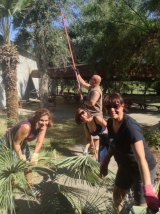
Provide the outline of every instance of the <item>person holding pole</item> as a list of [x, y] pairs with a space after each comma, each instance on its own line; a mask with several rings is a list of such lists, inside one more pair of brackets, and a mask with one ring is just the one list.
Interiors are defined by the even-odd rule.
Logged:
[[[73, 68], [75, 75], [78, 87], [78, 91], [80, 96], [80, 99], [83, 100], [83, 95], [82, 95], [80, 86], [82, 86], [88, 89], [87, 101], [85, 101], [85, 104], [88, 109], [92, 115], [102, 115], [102, 92], [100, 88], [101, 77], [98, 75], [93, 75], [91, 78], [89, 83], [86, 83], [82, 78], [77, 70], [74, 58], [71, 45], [66, 26], [64, 14], [63, 13], [61, 9], [61, 12], [62, 22], [66, 36], [67, 41], [73, 66]], [[96, 151], [98, 151], [99, 143], [99, 136], [92, 136], [94, 144], [95, 144]], [[88, 146], [87, 145], [85, 151], [87, 154], [88, 150]], [[95, 156], [97, 156], [96, 154], [95, 152]]]
[[[84, 102], [84, 105], [88, 111], [89, 111], [92, 116], [98, 116], [102, 118], [103, 118], [102, 105], [102, 91], [100, 87], [101, 79], [102, 78], [98, 75], [93, 75], [90, 79], [88, 84], [84, 79], [83, 79], [78, 71], [77, 72], [78, 80], [79, 80], [81, 87], [88, 89], [88, 91], [86, 99]], [[94, 145], [96, 149], [96, 153], [99, 149], [99, 136], [97, 135], [91, 136], [91, 137], [93, 141]], [[85, 153], [88, 153], [88, 150], [89, 146], [87, 145], [86, 144]], [[98, 156], [96, 154], [94, 155]]]

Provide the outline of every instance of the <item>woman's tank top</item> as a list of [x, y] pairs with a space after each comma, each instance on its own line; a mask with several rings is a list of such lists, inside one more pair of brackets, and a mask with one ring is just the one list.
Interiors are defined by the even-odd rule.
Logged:
[[[23, 121], [22, 121], [11, 128], [5, 133], [4, 138], [3, 138], [7, 147], [11, 148], [13, 144], [15, 136], [17, 132], [21, 125], [26, 124], [30, 126], [31, 128], [31, 124], [29, 120], [25, 120]], [[24, 140], [25, 141], [29, 142], [35, 140], [38, 135], [38, 131], [36, 134], [31, 130], [29, 134]]]
[[89, 127], [88, 127], [86, 122], [86, 127], [89, 133], [93, 136], [99, 135], [101, 132], [102, 134], [103, 128], [100, 124], [97, 123], [95, 117], [93, 117], [94, 122], [96, 126], [96, 130], [94, 132], [90, 132]]

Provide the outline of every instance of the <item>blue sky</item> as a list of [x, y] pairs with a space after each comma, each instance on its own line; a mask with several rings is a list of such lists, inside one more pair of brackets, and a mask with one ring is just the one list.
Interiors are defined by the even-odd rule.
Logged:
[[15, 39], [16, 33], [17, 35], [18, 30], [12, 30], [11, 33], [10, 37], [13, 42]]

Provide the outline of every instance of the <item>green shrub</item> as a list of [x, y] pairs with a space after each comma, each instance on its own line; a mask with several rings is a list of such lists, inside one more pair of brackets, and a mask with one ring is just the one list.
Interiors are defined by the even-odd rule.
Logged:
[[157, 148], [158, 149], [160, 149], [160, 128], [150, 131], [146, 131], [144, 134], [146, 141], [147, 142], [149, 146], [153, 146]]
[[153, 83], [152, 88], [156, 91], [157, 95], [160, 95], [160, 81], [157, 81]]

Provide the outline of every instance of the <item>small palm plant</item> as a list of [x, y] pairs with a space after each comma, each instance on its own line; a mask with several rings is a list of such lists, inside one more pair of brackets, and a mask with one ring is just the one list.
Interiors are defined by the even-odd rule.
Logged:
[[0, 209], [7, 211], [9, 210], [9, 213], [15, 213], [15, 190], [18, 189], [20, 190], [28, 187], [28, 185], [24, 175], [24, 171], [26, 167], [26, 163], [23, 161], [15, 157], [12, 151], [6, 147], [5, 146], [1, 146], [0, 149]]
[[[107, 214], [114, 213], [114, 210], [112, 201], [108, 202], [108, 198], [106, 196], [106, 188], [100, 188], [104, 185], [108, 185], [113, 184], [113, 177], [103, 180], [99, 178], [99, 164], [95, 161], [89, 156], [77, 156], [66, 158], [57, 162], [53, 157], [49, 157], [49, 154], [44, 154], [38, 166], [32, 166], [33, 170], [37, 171], [42, 175], [47, 175], [50, 179], [46, 181], [46, 180], [39, 183], [41, 194], [38, 199], [40, 203], [38, 214], [53, 214], [57, 213], [74, 214]], [[15, 157], [12, 151], [4, 146], [0, 146], [0, 209], [7, 211], [11, 214], [16, 213], [15, 204], [16, 193], [23, 194], [28, 194], [25, 190], [29, 188], [28, 184], [24, 175], [24, 172], [28, 165], [26, 162], [22, 161]], [[136, 213], [128, 201], [123, 211], [123, 213]], [[44, 160], [46, 165], [48, 166], [44, 168]], [[145, 208], [142, 213], [146, 213]], [[139, 210], [141, 209], [135, 208]]]
[[100, 179], [99, 174], [99, 167], [100, 167], [99, 163], [95, 161], [92, 157], [88, 156], [72, 156], [74, 157], [70, 157], [63, 159], [63, 160], [56, 163], [56, 165], [59, 169], [63, 169], [63, 174], [69, 175], [67, 179], [67, 180], [71, 177], [74, 179], [79, 180], [77, 179], [81, 180], [82, 183], [87, 182], [88, 185], [94, 185], [99, 182]]
[[59, 161], [55, 160], [50, 160], [51, 167], [54, 172], [53, 179], [47, 183], [41, 184], [42, 194], [40, 201], [41, 201], [41, 206], [40, 213], [50, 214], [54, 213], [79, 214], [85, 213], [87, 214], [94, 213], [96, 214], [105, 213], [106, 207], [105, 208], [106, 201], [105, 192], [104, 194], [105, 189], [101, 190], [98, 184], [100, 184], [99, 171], [99, 164], [95, 161], [89, 156], [72, 156], [74, 157], [69, 157]]
[[30, 199], [31, 195], [34, 200], [36, 196], [32, 195], [31, 194], [31, 188], [28, 183], [26, 179], [25, 173], [29, 166], [30, 167], [35, 171], [41, 171], [44, 173], [52, 174], [50, 169], [43, 167], [36, 167], [31, 164], [19, 159], [16, 155], [15, 152], [13, 152], [11, 148], [6, 147], [4, 142], [4, 144], [0, 145], [0, 211], [2, 210], [6, 213], [7, 213], [11, 214], [16, 213], [16, 203], [15, 205], [17, 195], [23, 195], [28, 201], [28, 196]]

